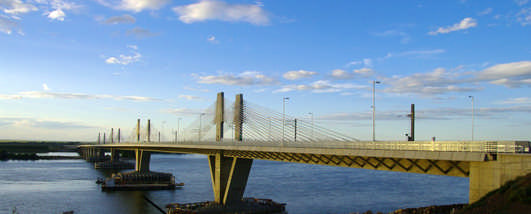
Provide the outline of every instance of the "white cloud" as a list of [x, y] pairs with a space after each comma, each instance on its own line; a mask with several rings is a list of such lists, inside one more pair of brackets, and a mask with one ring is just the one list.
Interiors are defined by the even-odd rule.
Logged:
[[127, 45], [126, 47], [134, 50], [138, 50], [138, 46], [136, 45]]
[[230, 4], [222, 1], [210, 0], [201, 0], [199, 2], [183, 6], [174, 7], [173, 11], [178, 14], [181, 21], [188, 24], [196, 22], [200, 22], [210, 20], [218, 20], [232, 22], [247, 22], [256, 25], [265, 25], [270, 23], [268, 14], [260, 6], [252, 4]]
[[197, 96], [189, 95], [180, 95], [177, 97], [189, 100], [201, 100], [202, 98]]
[[38, 118], [29, 118], [7, 117], [0, 117], [0, 126], [11, 126], [29, 128], [29, 127], [34, 128], [57, 129], [79, 129], [96, 128], [96, 127], [76, 122], [57, 121], [37, 119]]
[[205, 112], [204, 111], [204, 110], [197, 109], [179, 108], [176, 108], [172, 109], [163, 109], [162, 112], [167, 113], [173, 114], [176, 115], [197, 115]]
[[406, 33], [402, 31], [396, 30], [389, 30], [379, 33], [374, 33], [375, 36], [384, 37], [400, 37], [400, 43], [405, 44], [409, 43], [409, 42], [411, 39], [411, 37]]
[[129, 36], [133, 36], [140, 39], [149, 37], [156, 36], [157, 34], [152, 32], [147, 29], [139, 27], [136, 27], [132, 29], [126, 31], [126, 35]]
[[104, 95], [98, 95], [79, 93], [62, 93], [58, 92], [38, 91], [23, 91], [25, 92], [20, 92], [16, 94], [8, 95], [4, 95], [0, 94], [0, 99], [105, 99], [124, 100], [144, 102], [155, 101], [161, 101], [160, 99], [148, 97], [136, 96], [126, 96]]
[[110, 64], [117, 64], [126, 65], [137, 62], [141, 59], [142, 55], [136, 52], [135, 51], [134, 55], [120, 55], [117, 57], [110, 57], [105, 60], [105, 63]]
[[43, 83], [42, 86], [44, 91], [49, 91], [50, 89], [46, 83]]
[[498, 102], [500, 104], [531, 104], [531, 97], [520, 97], [516, 98], [512, 98]]
[[524, 8], [516, 15], [517, 17], [517, 21], [523, 26], [531, 25], [531, 8]]
[[468, 17], [466, 18], [465, 18], [461, 21], [451, 26], [445, 27], [439, 27], [436, 31], [432, 31], [428, 33], [429, 35], [446, 34], [455, 31], [463, 30], [475, 27], [477, 26], [477, 22], [475, 19]]
[[51, 12], [49, 12], [47, 17], [53, 20], [64, 21], [64, 17], [67, 15], [61, 10], [63, 9], [57, 9]]
[[286, 79], [291, 80], [295, 80], [304, 78], [308, 78], [317, 74], [317, 72], [311, 71], [301, 70], [297, 70], [299, 71], [289, 71], [283, 74], [283, 77]]
[[357, 69], [352, 71], [351, 73], [340, 69], [337, 69], [333, 70], [331, 76], [336, 79], [352, 79], [358, 77], [368, 77], [373, 75], [374, 73], [374, 71], [370, 68], [360, 68], [362, 69]]
[[486, 9], [478, 13], [478, 15], [482, 16], [487, 15], [491, 13], [492, 13], [493, 9], [491, 8], [486, 8]]
[[415, 73], [411, 75], [402, 77], [400, 76], [394, 76], [390, 78], [383, 78], [383, 84], [388, 87], [382, 90], [387, 93], [404, 94], [417, 94], [426, 96], [430, 96], [452, 92], [463, 92], [476, 91], [482, 89], [475, 87], [465, 87], [460, 85], [470, 81], [465, 77], [463, 73], [448, 72], [445, 68], [438, 68], [428, 73]]
[[27, 3], [24, 3], [20, 0], [0, 0], [0, 7], [4, 13], [14, 15], [31, 12], [33, 11], [37, 11], [38, 9], [35, 5]]
[[214, 35], [211, 35], [207, 37], [207, 41], [213, 44], [219, 44], [219, 42]]
[[187, 90], [192, 91], [205, 92], [209, 92], [209, 91], [208, 89], [196, 88], [185, 86], [184, 89]]
[[[415, 113], [417, 119], [428, 120], [446, 120], [458, 118], [468, 118], [471, 116], [471, 112], [469, 108], [440, 108], [436, 109], [429, 109], [417, 110]], [[531, 113], [531, 105], [525, 105], [521, 106], [502, 107], [494, 108], [476, 108], [476, 116], [482, 116], [482, 118], [490, 118], [502, 114], [520, 112]], [[369, 120], [372, 116], [372, 112], [363, 112], [361, 113], [338, 113], [323, 115], [318, 118], [320, 120], [346, 120], [350, 121], [363, 120]], [[402, 111], [393, 110], [389, 111], [378, 111], [378, 120], [409, 120], [408, 113], [410, 113], [406, 110]]]
[[45, 1], [47, 0], [43, 0], [39, 3], [46, 3], [54, 10], [44, 13], [45, 16], [46, 14], [48, 18], [52, 20], [64, 21], [66, 15], [64, 11], [71, 10], [75, 10], [81, 8], [81, 6], [75, 3], [63, 0], [51, 0]]
[[515, 2], [518, 6], [522, 6], [528, 3], [529, 0], [514, 0]]
[[334, 84], [329, 81], [325, 80], [319, 80], [310, 84], [288, 85], [286, 85], [281, 88], [274, 91], [272, 92], [277, 93], [293, 91], [306, 91], [310, 90], [314, 93], [325, 93], [340, 92], [349, 89], [360, 89], [365, 88], [368, 86], [363, 86], [352, 84]]
[[170, 2], [170, 0], [97, 0], [99, 3], [107, 7], [109, 7], [118, 10], [124, 10], [136, 12], [140, 12], [144, 10], [157, 10], [161, 8]]
[[367, 67], [372, 67], [372, 59], [368, 58], [364, 58], [364, 59], [356, 61], [353, 61], [348, 64], [348, 66], [359, 65], [363, 65]]
[[270, 77], [264, 75], [259, 72], [253, 71], [246, 71], [236, 75], [230, 73], [217, 75], [198, 76], [199, 82], [197, 83], [210, 84], [235, 85], [241, 86], [260, 85], [269, 85], [274, 84], [278, 81]]
[[0, 100], [15, 100], [22, 99], [22, 96], [20, 95], [8, 95], [0, 94]]
[[133, 24], [137, 21], [136, 20], [133, 16], [125, 14], [125, 15], [109, 17], [108, 19], [104, 20], [104, 23], [107, 24]]
[[359, 74], [357, 75], [365, 77], [372, 76], [374, 72], [371, 68], [370, 68], [361, 68], [363, 69], [358, 69], [353, 71], [354, 73], [355, 74]]
[[350, 79], [354, 77], [353, 73], [350, 73], [344, 70], [340, 69], [336, 69], [334, 70], [333, 70], [331, 75], [333, 78], [340, 79]]
[[0, 32], [4, 33], [9, 35], [12, 34], [13, 30], [18, 27], [18, 26], [17, 22], [7, 19], [4, 18], [0, 16]]
[[522, 86], [523, 85], [531, 86], [531, 61], [521, 61], [517, 62], [502, 64], [497, 64], [477, 73], [476, 74], [476, 78], [480, 80], [486, 80], [493, 84], [502, 85], [513, 88]]

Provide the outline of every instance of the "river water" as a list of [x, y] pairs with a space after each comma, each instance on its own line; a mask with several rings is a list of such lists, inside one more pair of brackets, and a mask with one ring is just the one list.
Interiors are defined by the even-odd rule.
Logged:
[[[363, 212], [368, 210], [388, 212], [401, 208], [460, 203], [468, 203], [468, 178], [417, 174], [302, 164], [255, 160], [250, 175], [245, 193], [246, 197], [267, 198], [287, 204], [287, 210], [289, 214], [306, 213], [342, 213]], [[138, 191], [102, 193], [95, 182], [98, 177], [103, 177], [111, 172], [97, 170], [89, 163], [82, 160], [0, 161], [0, 213], [12, 213], [15, 208], [18, 213], [59, 213], [72, 210], [76, 213], [125, 213], [138, 214], [159, 212], [141, 198], [143, 194], [161, 207], [169, 203], [181, 203], [213, 200], [207, 156], [197, 155], [152, 154], [151, 170], [161, 172], [169, 172], [174, 174], [177, 182], [185, 182], [183, 189], [142, 192]]]

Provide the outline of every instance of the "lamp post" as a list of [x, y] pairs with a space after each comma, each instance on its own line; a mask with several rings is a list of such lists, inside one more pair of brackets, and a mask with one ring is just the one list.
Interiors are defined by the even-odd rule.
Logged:
[[313, 141], [314, 131], [314, 114], [311, 112], [307, 113], [311, 116], [311, 122], [312, 128], [311, 135]]
[[201, 139], [201, 135], [202, 123], [202, 116], [206, 114], [205, 113], [201, 113], [200, 116], [199, 126], [198, 135], [198, 140], [200, 143]]
[[179, 116], [177, 123], [177, 128], [176, 137], [175, 141], [178, 142], [179, 140], [179, 134], [181, 134], [181, 129], [180, 125], [181, 127], [181, 122], [182, 118], [180, 117]]
[[282, 122], [282, 138], [281, 142], [284, 143], [285, 129], [285, 105], [286, 103], [289, 99], [289, 97], [283, 97], [283, 112], [282, 117], [283, 115]]
[[474, 100], [474, 96], [469, 96], [467, 97], [471, 99], [472, 109], [472, 120], [471, 135], [471, 140], [474, 141], [474, 123], [475, 111]]
[[379, 81], [373, 80], [372, 83], [372, 111], [373, 109], [372, 116], [372, 140], [374, 143], [375, 139], [375, 85], [382, 83]]

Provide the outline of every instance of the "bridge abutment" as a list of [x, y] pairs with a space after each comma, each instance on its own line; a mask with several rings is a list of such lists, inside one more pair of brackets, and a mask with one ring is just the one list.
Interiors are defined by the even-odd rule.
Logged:
[[470, 163], [469, 197], [469, 203], [474, 203], [491, 191], [497, 189], [509, 181], [521, 176], [531, 173], [531, 158], [529, 158], [529, 154], [497, 154], [497, 161], [473, 162]]

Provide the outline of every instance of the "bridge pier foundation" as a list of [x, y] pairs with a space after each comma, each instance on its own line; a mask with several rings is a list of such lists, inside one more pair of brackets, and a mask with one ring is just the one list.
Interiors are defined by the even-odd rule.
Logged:
[[225, 205], [241, 202], [243, 198], [243, 196], [249, 175], [253, 160], [252, 159], [248, 159], [232, 157], [225, 157], [222, 152], [219, 152], [214, 155], [209, 157], [209, 163], [215, 202]]

